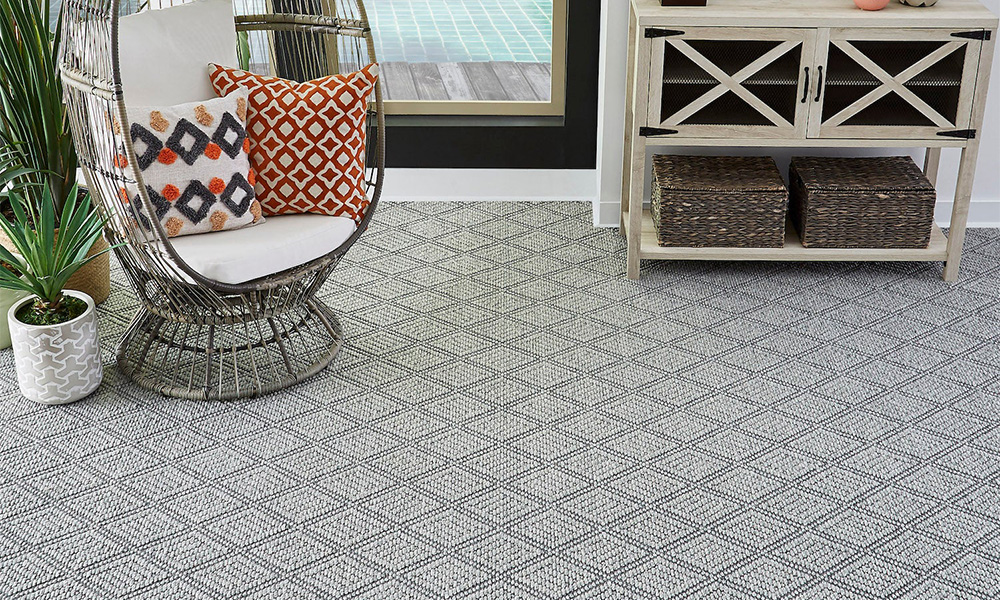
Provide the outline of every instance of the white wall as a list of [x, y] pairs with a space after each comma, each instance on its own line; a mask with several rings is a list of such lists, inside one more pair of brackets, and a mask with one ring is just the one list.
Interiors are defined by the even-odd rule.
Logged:
[[[602, 32], [602, 56], [600, 89], [602, 93], [599, 129], [598, 179], [599, 197], [595, 203], [595, 223], [614, 227], [618, 224], [622, 166], [624, 123], [624, 93], [626, 74], [627, 0], [603, 0], [604, 28]], [[993, 67], [991, 88], [987, 102], [986, 116], [981, 135], [981, 147], [969, 221], [972, 226], [1000, 226], [1000, 59], [995, 59]], [[943, 154], [939, 183], [938, 219], [943, 225], [948, 222], [956, 177], [959, 149], [946, 149]], [[866, 153], [897, 153], [901, 150], [875, 151], [848, 150], [830, 151], [810, 149], [795, 153], [855, 155]], [[755, 150], [750, 153], [775, 155], [783, 171], [787, 170], [787, 160], [794, 152]], [[980, 0], [995, 13], [1000, 15], [1000, 0]], [[923, 149], [915, 149], [911, 152], [918, 164], [922, 164]], [[691, 154], [706, 151], [690, 149]]]
[[597, 202], [597, 170], [445, 169], [412, 169], [394, 168], [387, 170], [383, 193], [383, 198], [389, 201], [573, 201]]

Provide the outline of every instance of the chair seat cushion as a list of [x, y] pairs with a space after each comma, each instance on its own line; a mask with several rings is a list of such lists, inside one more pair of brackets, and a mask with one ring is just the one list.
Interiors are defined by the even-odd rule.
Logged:
[[180, 237], [170, 241], [183, 260], [196, 271], [207, 278], [230, 284], [242, 283], [296, 267], [323, 256], [341, 246], [356, 230], [356, 223], [352, 218], [310, 214], [275, 216], [254, 227]]

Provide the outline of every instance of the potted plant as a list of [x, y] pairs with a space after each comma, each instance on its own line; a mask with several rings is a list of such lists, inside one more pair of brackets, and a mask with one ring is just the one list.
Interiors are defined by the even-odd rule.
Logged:
[[30, 399], [43, 404], [62, 404], [81, 399], [95, 390], [101, 382], [102, 372], [94, 301], [87, 293], [64, 289], [72, 275], [96, 257], [87, 254], [102, 233], [103, 221], [92, 209], [89, 195], [78, 196], [74, 186], [63, 207], [57, 223], [51, 187], [46, 181], [37, 204], [16, 190], [9, 193], [14, 220], [0, 218], [0, 227], [16, 248], [16, 255], [0, 245], [0, 258], [6, 265], [0, 268], [0, 288], [26, 292], [29, 296], [13, 304], [6, 315], [13, 344], [18, 381], [22, 393]]
[[[78, 194], [76, 186], [78, 159], [72, 140], [67, 110], [63, 102], [63, 90], [58, 67], [59, 28], [61, 17], [54, 24], [48, 0], [0, 0], [0, 145], [11, 148], [18, 166], [31, 171], [21, 177], [35, 179], [42, 176], [48, 184], [57, 220], [71, 194]], [[99, 257], [78, 272], [67, 284], [68, 288], [82, 290], [90, 295], [99, 303], [105, 300], [110, 290], [110, 265], [106, 242], [100, 236], [88, 253]], [[25, 195], [33, 200], [37, 207], [43, 187], [33, 186], [24, 189]], [[14, 218], [10, 203], [0, 199], [0, 212], [9, 219]], [[10, 250], [15, 250], [12, 240], [0, 234], [0, 244]]]

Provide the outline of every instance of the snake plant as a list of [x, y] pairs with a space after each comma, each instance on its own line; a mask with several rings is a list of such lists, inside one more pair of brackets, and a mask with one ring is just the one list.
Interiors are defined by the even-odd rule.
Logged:
[[[23, 182], [32, 177], [45, 179], [57, 216], [74, 192], [78, 156], [73, 145], [58, 67], [59, 26], [61, 15], [54, 20], [47, 0], [0, 0], [0, 146], [11, 148], [18, 166], [32, 171], [19, 174], [16, 179]], [[23, 192], [36, 201], [40, 199], [43, 186], [28, 186]]]

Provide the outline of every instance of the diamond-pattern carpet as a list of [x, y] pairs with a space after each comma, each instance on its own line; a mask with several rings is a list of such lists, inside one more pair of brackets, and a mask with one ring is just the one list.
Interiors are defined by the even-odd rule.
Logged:
[[133, 388], [112, 366], [113, 346], [136, 305], [120, 274], [100, 317], [108, 373], [98, 394], [72, 406], [45, 408], [19, 397], [9, 351], [0, 355], [0, 598], [35, 598], [596, 598], [997, 599], [1000, 578], [1000, 231], [971, 230], [960, 283], [943, 283], [938, 264], [665, 263], [646, 265], [639, 283], [624, 278], [624, 243], [615, 231], [592, 228], [589, 204], [416, 203], [387, 205], [322, 292], [340, 314], [349, 340], [331, 369], [283, 393], [243, 402], [193, 402], [161, 398]]

